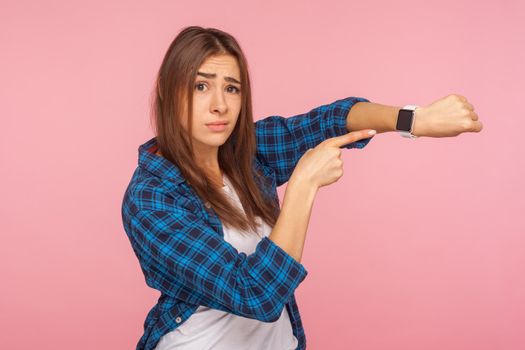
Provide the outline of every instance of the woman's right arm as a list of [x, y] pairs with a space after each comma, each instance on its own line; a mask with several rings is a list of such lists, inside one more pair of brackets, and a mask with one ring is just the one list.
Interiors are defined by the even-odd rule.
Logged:
[[302, 181], [298, 181], [291, 179], [288, 183], [283, 200], [281, 211], [276, 223], [268, 237], [273, 241], [297, 261], [301, 262], [302, 255], [308, 226], [315, 197], [317, 192], [317, 188], [309, 183]]
[[298, 262], [301, 260], [308, 225], [315, 196], [319, 188], [330, 184], [338, 180], [343, 174], [343, 163], [341, 157], [342, 149], [339, 148], [363, 139], [368, 140], [372, 136], [368, 133], [370, 129], [355, 131], [325, 140], [315, 147], [307, 150], [298, 162], [291, 176], [286, 189], [280, 214], [269, 237], [273, 241]]

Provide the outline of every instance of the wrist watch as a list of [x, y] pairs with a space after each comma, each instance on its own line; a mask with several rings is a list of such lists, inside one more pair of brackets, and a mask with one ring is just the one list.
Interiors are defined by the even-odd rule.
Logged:
[[415, 121], [415, 109], [420, 106], [414, 105], [406, 105], [401, 109], [399, 111], [396, 125], [396, 129], [402, 137], [413, 139], [419, 137], [412, 134], [413, 128]]

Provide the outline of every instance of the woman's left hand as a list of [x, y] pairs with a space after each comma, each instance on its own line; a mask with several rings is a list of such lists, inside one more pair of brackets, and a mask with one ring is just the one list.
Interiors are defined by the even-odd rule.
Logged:
[[457, 94], [451, 94], [434, 102], [427, 106], [418, 107], [415, 111], [415, 119], [413, 131], [414, 136], [441, 137], [447, 137], [456, 136], [465, 132], [480, 132], [483, 127], [482, 123], [478, 120], [478, 116], [474, 111], [473, 105], [469, 103], [465, 97]]

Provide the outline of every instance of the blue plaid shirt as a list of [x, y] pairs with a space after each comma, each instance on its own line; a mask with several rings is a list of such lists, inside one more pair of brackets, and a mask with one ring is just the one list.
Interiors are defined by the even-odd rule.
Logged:
[[[143, 335], [138, 342], [136, 349], [154, 349], [161, 337], [179, 326], [193, 314], [200, 304], [237, 315], [266, 322], [276, 322], [285, 306], [290, 316], [293, 332], [299, 343], [297, 349], [306, 349], [306, 339], [294, 292], [307, 275], [306, 268], [267, 237], [261, 239], [253, 254], [240, 253], [229, 243], [224, 240], [221, 222], [211, 206], [202, 202], [176, 166], [164, 158], [154, 154], [156, 147], [156, 137], [138, 147], [138, 165], [124, 194], [122, 206], [122, 216], [124, 228], [140, 264], [147, 285], [161, 292], [157, 303], [146, 316]], [[262, 186], [263, 193], [279, 204], [277, 187], [287, 182], [300, 158], [309, 148], [313, 148], [324, 140], [347, 133], [346, 118], [351, 107], [358, 102], [371, 102], [365, 98], [349, 97], [313, 109], [306, 113], [287, 118], [279, 116], [270, 116], [255, 122], [257, 150], [254, 162], [254, 168], [262, 171], [267, 181]], [[348, 148], [364, 148], [372, 138], [368, 138], [342, 146]]]

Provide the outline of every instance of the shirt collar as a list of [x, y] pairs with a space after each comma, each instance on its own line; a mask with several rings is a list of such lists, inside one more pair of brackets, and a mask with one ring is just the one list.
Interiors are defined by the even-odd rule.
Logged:
[[156, 137], [154, 137], [138, 147], [138, 163], [139, 167], [161, 178], [170, 180], [176, 184], [186, 181], [178, 167], [174, 164], [163, 157], [155, 154], [158, 148]]

